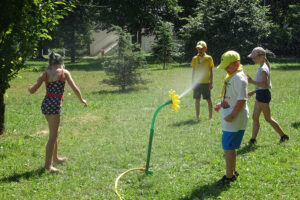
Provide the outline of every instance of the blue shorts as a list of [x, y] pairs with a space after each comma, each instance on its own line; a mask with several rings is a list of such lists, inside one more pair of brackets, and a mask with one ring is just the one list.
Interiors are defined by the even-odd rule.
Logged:
[[222, 140], [222, 145], [224, 150], [234, 150], [239, 148], [243, 138], [245, 130], [241, 130], [237, 132], [233, 132], [223, 131]]

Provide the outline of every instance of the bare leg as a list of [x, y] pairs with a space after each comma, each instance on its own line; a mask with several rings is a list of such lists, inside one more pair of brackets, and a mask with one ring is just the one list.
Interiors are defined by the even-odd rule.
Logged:
[[256, 101], [255, 104], [252, 119], [253, 117], [253, 122], [252, 137], [251, 139], [256, 139], [260, 126], [259, 119], [260, 115], [262, 111], [259, 105], [259, 102]]
[[238, 151], [234, 150], [234, 154], [233, 163], [234, 164], [233, 167], [233, 174], [235, 174], [236, 168], [236, 158], [237, 152]]
[[60, 115], [45, 115], [46, 118], [48, 122], [49, 128], [49, 137], [48, 142], [46, 146], [46, 155], [45, 164], [45, 168], [50, 171], [55, 172], [59, 171], [59, 170], [53, 167], [52, 164], [52, 159], [54, 151], [55, 144], [57, 140], [58, 134], [58, 129], [60, 122]]
[[212, 119], [212, 103], [211, 98], [207, 98], [209, 99], [206, 99], [208, 104], [209, 115], [209, 119]]
[[276, 121], [271, 117], [271, 113], [270, 109], [269, 104], [265, 103], [260, 103], [259, 101], [259, 104], [261, 108], [264, 115], [265, 119], [274, 129], [280, 136], [286, 135], [285, 134], [281, 128], [277, 121]]
[[236, 161], [236, 150], [224, 150], [225, 154], [226, 164], [226, 177], [229, 178], [233, 177], [235, 169]]
[[61, 164], [65, 161], [68, 159], [65, 157], [61, 157], [63, 158], [58, 157], [57, 148], [58, 143], [56, 139], [56, 141], [54, 146], [53, 157], [53, 163], [56, 164]]
[[200, 99], [195, 99], [195, 104], [196, 114], [196, 118], [199, 119], [200, 115]]

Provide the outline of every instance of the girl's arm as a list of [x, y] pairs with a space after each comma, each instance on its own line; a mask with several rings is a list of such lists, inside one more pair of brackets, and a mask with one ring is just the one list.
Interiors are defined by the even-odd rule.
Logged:
[[252, 97], [256, 92], [257, 91], [253, 90], [248, 93], [248, 97]]
[[82, 97], [81, 93], [79, 89], [76, 85], [71, 76], [70, 72], [66, 70], [64, 70], [64, 73], [67, 81], [69, 85], [78, 98], [79, 98], [80, 102], [82, 102], [86, 108], [87, 104], [86, 100], [82, 99]]
[[219, 103], [214, 106], [214, 110], [217, 112], [219, 112], [219, 111], [221, 107], [221, 103]]
[[266, 72], [264, 70], [262, 73], [262, 82], [258, 82], [253, 80], [249, 75], [247, 75], [248, 79], [248, 83], [254, 84], [255, 85], [259, 87], [267, 89], [268, 87], [268, 77]]
[[238, 100], [232, 112], [230, 113], [232, 114], [230, 114], [223, 119], [228, 122], [232, 122], [235, 117], [236, 117], [243, 107], [245, 105], [246, 101], [247, 100]]
[[28, 89], [29, 93], [33, 94], [34, 93], [37, 91], [43, 82], [44, 80], [44, 74], [41, 74], [37, 80], [37, 82], [32, 86]]
[[213, 68], [211, 67], [209, 68], [210, 72], [210, 78], [209, 89], [211, 90], [213, 87]]

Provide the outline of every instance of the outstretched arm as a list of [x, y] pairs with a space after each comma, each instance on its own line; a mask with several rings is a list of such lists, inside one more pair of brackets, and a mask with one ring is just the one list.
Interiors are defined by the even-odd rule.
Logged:
[[67, 81], [69, 85], [78, 98], [79, 98], [80, 102], [82, 102], [86, 108], [87, 104], [86, 100], [82, 99], [82, 96], [80, 91], [79, 88], [78, 88], [73, 80], [69, 71], [65, 70], [65, 74], [64, 72]]
[[34, 93], [37, 91], [43, 82], [44, 80], [44, 74], [41, 74], [37, 80], [37, 82], [32, 86], [28, 89], [29, 93], [33, 94]]

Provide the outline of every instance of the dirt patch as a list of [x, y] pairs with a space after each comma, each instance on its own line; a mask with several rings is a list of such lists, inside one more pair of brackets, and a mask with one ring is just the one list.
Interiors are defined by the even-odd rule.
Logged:
[[36, 132], [36, 133], [31, 136], [35, 137], [38, 137], [43, 136], [49, 133], [49, 130], [47, 129], [45, 130], [40, 130]]

